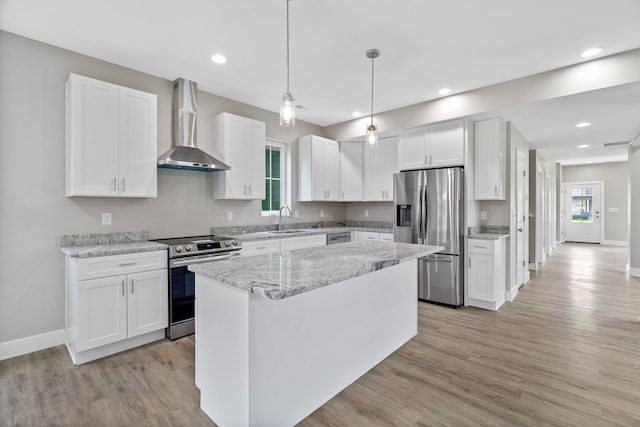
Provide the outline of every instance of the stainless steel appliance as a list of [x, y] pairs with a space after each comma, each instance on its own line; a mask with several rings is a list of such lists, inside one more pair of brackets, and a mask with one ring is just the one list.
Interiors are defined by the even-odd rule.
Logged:
[[190, 264], [217, 261], [239, 255], [242, 247], [240, 242], [232, 238], [213, 235], [192, 237], [160, 239], [154, 241], [169, 245], [168, 251], [169, 279], [169, 325], [166, 331], [166, 337], [172, 340], [193, 334], [195, 330], [195, 320], [194, 316], [195, 302], [195, 274], [186, 268]]
[[351, 234], [350, 230], [345, 232], [335, 232], [327, 233], [326, 238], [327, 236], [327, 239], [326, 244], [329, 245], [341, 243], [350, 242], [351, 240]]
[[464, 172], [462, 168], [445, 168], [402, 172], [394, 174], [394, 241], [445, 247], [441, 252], [419, 259], [418, 283], [418, 298], [421, 300], [455, 306], [463, 305], [464, 264], [463, 260], [464, 250]]

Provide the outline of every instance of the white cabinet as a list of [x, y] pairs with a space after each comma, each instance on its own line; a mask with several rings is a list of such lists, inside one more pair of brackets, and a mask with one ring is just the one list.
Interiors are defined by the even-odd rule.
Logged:
[[130, 197], [151, 198], [157, 197], [157, 99], [156, 95], [77, 75], [70, 74], [66, 89], [66, 196], [121, 197]]
[[464, 166], [464, 120], [454, 120], [407, 131], [401, 134], [398, 145], [398, 154], [399, 170], [405, 170], [445, 167], [450, 166]]
[[380, 233], [378, 232], [358, 231], [354, 231], [353, 234], [353, 241], [380, 241]]
[[496, 310], [505, 302], [506, 282], [506, 256], [505, 252], [506, 244], [506, 239], [489, 240], [473, 239], [469, 239], [467, 248], [468, 252], [468, 278], [467, 282], [468, 286], [468, 305], [491, 310]]
[[339, 146], [340, 150], [340, 161], [341, 201], [363, 201], [363, 142], [340, 142]]
[[340, 152], [338, 142], [317, 136], [310, 135], [298, 138], [298, 201], [340, 201]]
[[291, 237], [278, 239], [277, 238], [254, 241], [244, 242], [242, 244], [242, 249], [240, 252], [240, 256], [246, 256], [259, 255], [278, 252], [282, 252], [306, 248], [322, 246], [326, 246], [326, 234], [315, 234], [315, 235]]
[[75, 364], [83, 363], [159, 339], [164, 338], [164, 329], [168, 324], [168, 279], [166, 250], [145, 253], [118, 255], [78, 259], [67, 257], [67, 292], [66, 343]]
[[380, 234], [379, 232], [380, 240], [380, 241], [387, 242], [394, 242], [394, 234], [392, 233], [385, 233], [381, 232]]
[[476, 200], [506, 200], [506, 124], [504, 120], [500, 118], [486, 120], [475, 122], [474, 127], [474, 164], [475, 168], [474, 191], [474, 196]]
[[213, 118], [213, 154], [229, 165], [231, 170], [213, 173], [213, 199], [263, 200], [266, 196], [265, 187], [265, 153], [266, 123], [227, 113], [222, 113]]
[[380, 141], [376, 147], [370, 147], [365, 144], [364, 151], [364, 201], [393, 201], [393, 174], [398, 172], [398, 166], [397, 153], [398, 147], [397, 138], [393, 138]]

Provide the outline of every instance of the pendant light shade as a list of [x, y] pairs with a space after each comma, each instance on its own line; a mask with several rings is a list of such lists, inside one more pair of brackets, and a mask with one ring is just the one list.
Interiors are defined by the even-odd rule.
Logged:
[[367, 58], [371, 59], [371, 76], [371, 114], [370, 123], [367, 127], [366, 136], [366, 144], [371, 147], [377, 146], [378, 142], [378, 129], [377, 125], [373, 121], [373, 111], [374, 89], [374, 59], [379, 57], [380, 51], [377, 49], [371, 49], [366, 52]]
[[295, 99], [289, 91], [289, 2], [292, 0], [285, 0], [286, 4], [286, 78], [286, 91], [281, 100], [279, 109], [280, 117], [280, 126], [285, 127], [295, 127]]

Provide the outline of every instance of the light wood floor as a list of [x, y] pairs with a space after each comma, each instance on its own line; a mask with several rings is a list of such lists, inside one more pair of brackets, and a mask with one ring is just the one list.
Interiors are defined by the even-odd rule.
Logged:
[[[304, 427], [325, 426], [462, 426], [480, 425], [503, 426], [591, 426], [640, 425], [640, 280], [625, 275], [626, 248], [591, 245], [565, 244], [555, 250], [520, 292], [514, 302], [506, 304], [497, 312], [468, 308], [456, 310], [421, 303], [419, 310], [419, 335], [299, 424]], [[199, 393], [194, 384], [194, 343], [191, 337], [172, 342], [162, 341], [78, 367], [72, 365], [65, 348], [61, 346], [0, 362], [0, 426], [48, 426], [214, 426], [198, 406]]]

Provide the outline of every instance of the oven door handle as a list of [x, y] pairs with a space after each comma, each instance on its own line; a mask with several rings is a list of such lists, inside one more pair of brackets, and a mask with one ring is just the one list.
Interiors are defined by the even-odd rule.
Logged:
[[238, 256], [241, 254], [237, 251], [235, 252], [218, 256], [202, 258], [195, 258], [193, 257], [184, 259], [176, 260], [171, 260], [171, 266], [177, 266], [193, 264], [223, 260]]

